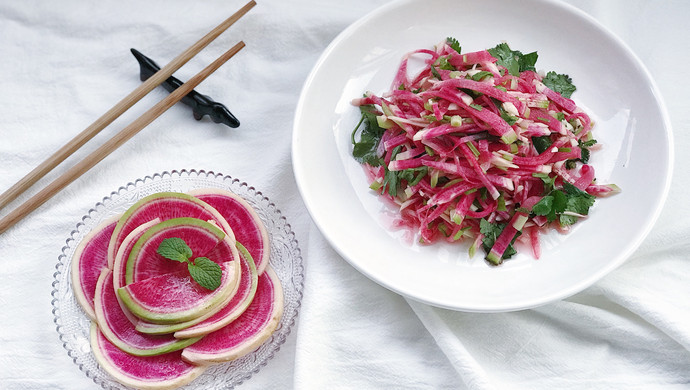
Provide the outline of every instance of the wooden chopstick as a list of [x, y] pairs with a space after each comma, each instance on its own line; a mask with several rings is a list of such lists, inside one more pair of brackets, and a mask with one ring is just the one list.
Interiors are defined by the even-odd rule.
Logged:
[[257, 4], [252, 0], [212, 30], [148, 79], [65, 145], [3, 193], [0, 196], [0, 210], [15, 199], [82, 146], [156, 87], [168, 78], [176, 71], [232, 25]]
[[4, 233], [10, 227], [40, 206], [65, 187], [83, 174], [140, 131], [195, 88], [200, 83], [244, 47], [244, 42], [239, 42], [209, 65], [138, 118], [94, 151], [16, 209], [0, 220], [0, 234]]

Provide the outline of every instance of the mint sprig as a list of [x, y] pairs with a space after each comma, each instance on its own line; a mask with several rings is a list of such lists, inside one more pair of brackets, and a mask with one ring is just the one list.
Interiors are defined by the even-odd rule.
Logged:
[[175, 237], [164, 239], [160, 244], [157, 250], [158, 254], [170, 260], [187, 263], [188, 270], [192, 279], [205, 289], [214, 290], [220, 286], [222, 277], [222, 271], [220, 265], [205, 257], [197, 257], [192, 261], [193, 252], [183, 239]]

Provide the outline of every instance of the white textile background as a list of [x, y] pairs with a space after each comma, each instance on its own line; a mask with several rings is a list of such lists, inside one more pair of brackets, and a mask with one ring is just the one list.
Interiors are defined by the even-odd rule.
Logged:
[[[226, 104], [242, 123], [239, 129], [193, 119], [189, 109], [178, 104], [131, 140], [16, 226], [0, 236], [0, 389], [83, 389], [97, 388], [68, 357], [56, 334], [50, 296], [54, 265], [69, 233], [91, 206], [125, 183], [158, 172], [176, 169], [203, 169], [231, 175], [257, 187], [281, 209], [296, 233], [306, 262], [306, 282], [301, 313], [287, 342], [267, 365], [238, 388], [249, 389], [690, 389], [690, 216], [688, 204], [690, 149], [688, 115], [690, 83], [686, 69], [690, 59], [690, 3], [684, 1], [568, 0], [620, 36], [643, 61], [657, 81], [668, 107], [674, 129], [676, 160], [672, 189], [662, 215], [649, 236], [628, 262], [590, 288], [568, 299], [531, 310], [499, 314], [470, 314], [437, 309], [400, 297], [362, 276], [332, 250], [309, 219], [292, 175], [290, 148], [293, 114], [302, 84], [322, 51], [345, 27], [386, 1], [297, 1], [261, 0], [252, 11], [175, 75], [186, 80], [241, 38], [248, 46], [196, 90]], [[241, 0], [171, 1], [44, 1], [0, 2], [0, 192], [12, 185], [138, 85], [138, 66], [128, 50], [133, 46], [163, 65], [245, 3]], [[0, 214], [4, 215], [167, 94], [158, 88]], [[592, 69], [604, 75], [616, 69]]]

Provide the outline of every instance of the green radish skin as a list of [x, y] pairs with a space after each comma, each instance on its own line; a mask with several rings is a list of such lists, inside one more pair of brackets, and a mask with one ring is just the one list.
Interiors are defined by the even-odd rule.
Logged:
[[198, 341], [200, 338], [185, 340], [175, 339], [172, 335], [164, 336], [150, 336], [136, 331], [125, 309], [121, 306], [113, 287], [113, 271], [104, 268], [99, 278], [96, 289], [95, 304], [95, 315], [100, 330], [109, 341], [126, 353], [137, 356], [153, 356], [179, 350]]
[[96, 323], [92, 322], [90, 330], [90, 342], [94, 356], [100, 367], [117, 381], [123, 385], [142, 390], [165, 390], [179, 388], [191, 382], [205, 371], [205, 367], [184, 362], [181, 358], [181, 350], [155, 356], [133, 356], [121, 350], [109, 341], [102, 333]]
[[152, 219], [153, 220], [143, 224], [132, 230], [123, 241], [118, 250], [113, 265], [113, 287], [115, 291], [126, 284], [125, 278], [126, 264], [128, 258], [134, 245], [137, 241], [145, 232], [149, 228], [161, 222], [159, 218]]
[[107, 256], [107, 249], [110, 238], [120, 216], [114, 216], [102, 222], [83, 238], [76, 249], [71, 261], [70, 269], [71, 273], [71, 279], [75, 298], [86, 314], [91, 320], [95, 320], [94, 301], [96, 286], [101, 270], [108, 267]]
[[264, 224], [252, 206], [243, 198], [227, 190], [212, 188], [192, 190], [188, 193], [204, 201], [213, 207], [224, 217], [235, 234], [236, 240], [242, 243], [253, 257], [258, 273], [260, 276], [269, 262], [270, 254], [270, 242], [267, 230]]
[[249, 306], [254, 298], [256, 292], [258, 281], [258, 274], [251, 255], [244, 246], [238, 243], [238, 249], [243, 260], [243, 273], [242, 278], [239, 283], [239, 289], [232, 299], [222, 310], [200, 323], [175, 332], [174, 337], [182, 339], [203, 336], [219, 329], [229, 324], [241, 315]]
[[167, 259], [158, 254], [157, 250], [161, 242], [167, 238], [177, 237], [183, 239], [192, 250], [193, 254], [192, 258], [204, 256], [217, 263], [238, 259], [238, 254], [234, 237], [228, 235], [214, 224], [195, 218], [177, 218], [164, 221], [149, 228], [135, 243], [126, 262], [125, 273], [125, 285], [165, 274], [186, 270], [186, 264]]
[[247, 252], [246, 248], [238, 242], [236, 245], [240, 254], [241, 278], [238, 282], [238, 289], [236, 293], [229, 297], [227, 301], [223, 302], [221, 310], [217, 312], [210, 312], [206, 315], [190, 321], [179, 323], [162, 325], [140, 320], [135, 321], [137, 331], [149, 334], [163, 334], [174, 333], [174, 337], [179, 338], [189, 338], [202, 336], [227, 324], [239, 316], [248, 306], [253, 298], [256, 288], [258, 277], [251, 255]]
[[123, 214], [115, 228], [108, 247], [108, 265], [112, 268], [118, 248], [127, 235], [138, 226], [155, 218], [166, 220], [174, 218], [187, 217], [196, 218], [208, 221], [212, 221], [234, 240], [234, 234], [224, 218], [212, 207], [198, 198], [183, 193], [171, 192], [161, 192], [144, 197], [133, 205]]
[[245, 312], [237, 319], [224, 327], [203, 337], [200, 341], [185, 348], [182, 353], [182, 359], [193, 364], [206, 365], [234, 360], [253, 351], [266, 341], [277, 327], [282, 316], [283, 310], [283, 294], [280, 281], [271, 267], [267, 266], [266, 270], [259, 278], [257, 290], [252, 302]]
[[187, 270], [161, 275], [127, 285], [116, 290], [123, 304], [136, 316], [148, 322], [160, 324], [169, 324], [189, 321], [205, 315], [210, 312], [222, 310], [222, 302], [227, 301], [229, 295], [233, 295], [237, 291], [238, 282], [241, 277], [240, 261], [231, 261], [220, 264], [222, 271], [221, 285], [213, 291], [205, 289], [191, 279]]

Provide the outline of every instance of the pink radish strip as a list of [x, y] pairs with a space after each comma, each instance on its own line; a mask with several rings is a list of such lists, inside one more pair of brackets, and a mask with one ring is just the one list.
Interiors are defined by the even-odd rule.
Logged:
[[461, 88], [470, 89], [495, 98], [503, 102], [509, 102], [514, 104], [520, 114], [524, 114], [525, 108], [524, 103], [506, 92], [486, 83], [464, 78], [457, 78], [453, 79], [447, 80], [438, 83], [431, 88], [431, 90], [435, 90], [443, 88]]
[[462, 153], [469, 162], [476, 174], [479, 179], [486, 188], [493, 199], [497, 199], [500, 195], [499, 191], [496, 188], [489, 180], [479, 165], [479, 163], [476, 158], [472, 152], [466, 144], [463, 144], [458, 147]]

